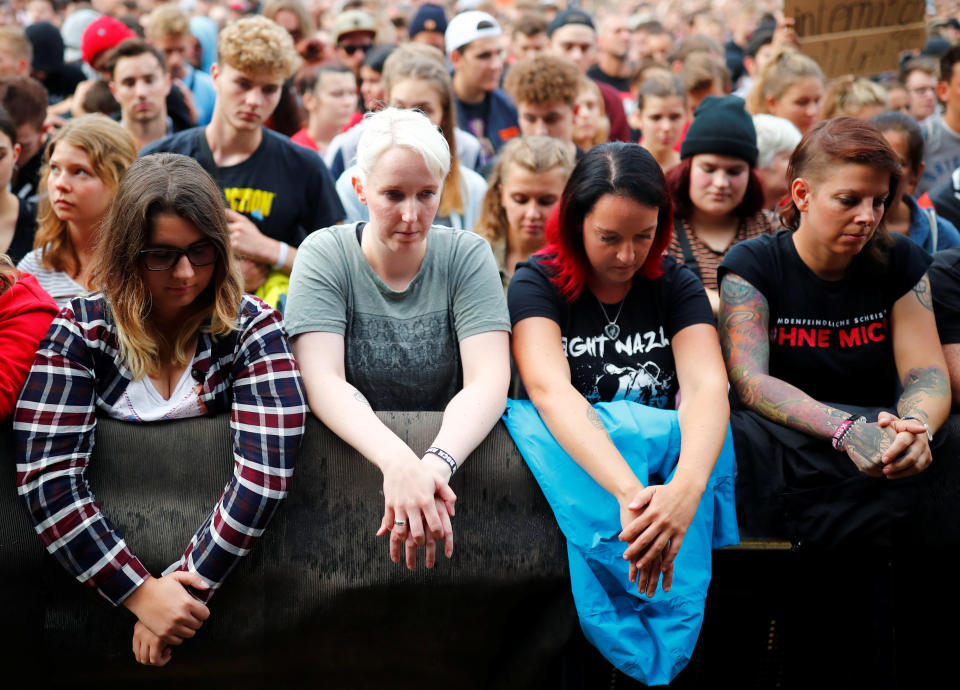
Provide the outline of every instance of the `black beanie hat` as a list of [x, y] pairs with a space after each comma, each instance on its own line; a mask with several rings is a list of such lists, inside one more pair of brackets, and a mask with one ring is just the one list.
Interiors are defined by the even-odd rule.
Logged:
[[744, 100], [735, 96], [708, 96], [699, 105], [681, 147], [681, 160], [700, 154], [711, 154], [732, 156], [746, 161], [752, 168], [756, 166], [758, 155], [756, 131], [751, 116], [745, 111]]

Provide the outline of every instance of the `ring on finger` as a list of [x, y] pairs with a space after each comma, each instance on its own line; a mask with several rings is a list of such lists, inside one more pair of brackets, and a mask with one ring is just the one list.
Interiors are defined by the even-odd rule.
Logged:
[[406, 522], [403, 520], [395, 520], [394, 522], [394, 526], [401, 527], [405, 526]]

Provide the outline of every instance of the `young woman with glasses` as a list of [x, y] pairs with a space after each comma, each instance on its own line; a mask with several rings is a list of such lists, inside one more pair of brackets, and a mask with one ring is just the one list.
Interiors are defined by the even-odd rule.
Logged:
[[[299, 374], [278, 312], [244, 293], [230, 247], [228, 226], [221, 192], [195, 160], [175, 154], [155, 154], [136, 160], [124, 177], [103, 226], [90, 280], [100, 291], [70, 301], [42, 341], [13, 417], [17, 447], [19, 492], [47, 549], [81, 582], [96, 589], [114, 605], [122, 604], [137, 616], [132, 646], [138, 662], [163, 666], [170, 658], [170, 648], [193, 636], [210, 614], [205, 604], [239, 559], [252, 548], [286, 492], [303, 429], [306, 408]], [[94, 442], [97, 414], [134, 423], [200, 416], [230, 411], [235, 465], [232, 479], [179, 558], [161, 573], [150, 573], [131, 551], [93, 497], [84, 477]]]

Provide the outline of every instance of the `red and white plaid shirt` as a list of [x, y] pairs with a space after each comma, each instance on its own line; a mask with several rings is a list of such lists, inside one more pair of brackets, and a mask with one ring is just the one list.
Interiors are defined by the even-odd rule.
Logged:
[[[46, 338], [42, 341], [17, 405], [14, 421], [19, 492], [46, 547], [80, 582], [96, 588], [113, 604], [119, 604], [150, 575], [101, 511], [84, 477], [95, 441], [96, 409], [109, 410], [133, 378], [121, 361], [117, 332], [102, 294], [74, 299], [53, 322]], [[216, 338], [201, 332], [192, 371], [200, 383], [199, 398], [210, 414], [230, 410], [235, 463], [234, 474], [214, 508], [190, 540], [181, 558], [164, 572], [187, 570], [200, 574], [211, 587], [195, 595], [207, 601], [241, 557], [251, 550], [286, 493], [303, 432], [307, 409], [301, 378], [279, 313], [248, 294], [242, 300], [235, 332]]]

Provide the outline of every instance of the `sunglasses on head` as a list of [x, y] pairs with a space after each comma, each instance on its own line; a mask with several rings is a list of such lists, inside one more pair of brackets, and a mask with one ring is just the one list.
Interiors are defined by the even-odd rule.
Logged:
[[373, 47], [372, 42], [367, 44], [362, 44], [340, 45], [339, 48], [345, 51], [349, 56], [353, 56], [357, 51], [361, 51], [365, 53], [369, 52]]
[[186, 256], [191, 264], [195, 267], [207, 266], [216, 262], [217, 258], [217, 249], [212, 243], [203, 243], [185, 249], [167, 248], [145, 249], [140, 251], [139, 255], [146, 269], [153, 271], [171, 270], [179, 261], [182, 256]]

